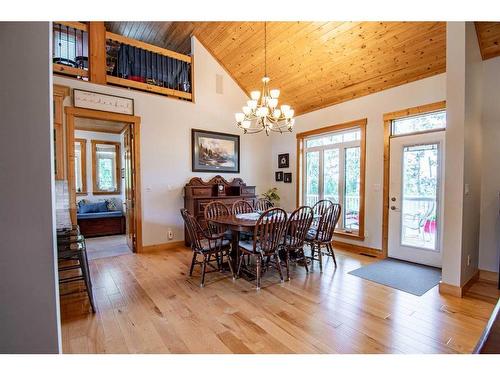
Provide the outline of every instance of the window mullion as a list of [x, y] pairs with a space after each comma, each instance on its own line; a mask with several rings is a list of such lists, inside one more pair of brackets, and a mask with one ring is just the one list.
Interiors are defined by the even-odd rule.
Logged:
[[345, 203], [345, 148], [343, 145], [339, 147], [339, 203], [343, 208], [341, 217], [339, 219], [339, 227], [343, 229], [344, 227], [344, 216], [345, 212], [344, 211], [346, 206]]
[[324, 181], [324, 149], [319, 150], [319, 175], [318, 173], [319, 178], [318, 185], [319, 183], [318, 190], [319, 196], [319, 200], [325, 199], [324, 198], [324, 185], [323, 187]]

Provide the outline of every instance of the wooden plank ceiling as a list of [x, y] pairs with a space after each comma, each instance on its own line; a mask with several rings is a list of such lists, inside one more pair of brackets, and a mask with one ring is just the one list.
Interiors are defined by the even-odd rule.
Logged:
[[500, 22], [476, 22], [475, 25], [482, 57], [484, 60], [495, 57], [500, 56]]
[[[271, 79], [271, 86], [281, 89], [280, 103], [293, 105], [297, 115], [441, 73], [446, 70], [446, 22], [268, 22], [267, 27], [267, 72]], [[264, 74], [264, 22], [107, 22], [108, 30], [182, 53], [190, 54], [190, 36], [194, 35], [221, 64], [246, 93], [261, 89], [261, 79]], [[485, 38], [481, 48], [484, 57], [499, 54], [498, 41], [500, 37], [499, 23], [478, 23], [478, 38]]]

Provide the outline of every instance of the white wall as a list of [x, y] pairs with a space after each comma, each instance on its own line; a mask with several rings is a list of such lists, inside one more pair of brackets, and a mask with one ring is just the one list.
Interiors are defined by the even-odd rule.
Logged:
[[483, 61], [483, 96], [482, 101], [483, 105], [482, 120], [483, 133], [482, 162], [483, 171], [482, 176], [480, 245], [479, 258], [479, 269], [498, 272], [500, 245], [500, 205], [499, 201], [500, 187], [500, 175], [499, 171], [500, 155], [500, 108], [499, 99], [500, 77], [500, 57]]
[[[49, 22], [0, 22], [0, 49], [2, 53], [0, 60], [0, 111], [1, 115], [0, 138], [0, 198], [0, 247], [0, 353], [57, 353], [60, 349], [60, 337], [57, 276], [55, 266], [54, 213], [53, 175], [52, 118], [51, 46], [51, 30]], [[29, 58], [19, 58], [26, 55], [29, 50]]]
[[97, 195], [93, 195], [92, 190], [93, 190], [92, 171], [92, 140], [96, 140], [118, 142], [120, 143], [120, 158], [121, 168], [125, 167], [124, 166], [123, 136], [119, 134], [86, 131], [80, 130], [75, 130], [75, 138], [82, 138], [87, 140], [86, 145], [86, 171], [87, 193], [86, 195], [77, 195], [77, 201], [84, 199], [94, 201], [116, 197], [119, 197], [124, 202], [124, 196], [125, 184], [124, 179], [119, 176], [120, 190], [120, 195], [105, 195], [101, 194]]
[[371, 248], [382, 249], [382, 224], [383, 150], [383, 115], [389, 112], [445, 100], [446, 96], [446, 74], [441, 74], [346, 102], [305, 114], [296, 118], [296, 124], [293, 134], [272, 134], [272, 151], [273, 169], [269, 171], [269, 178], [274, 179], [274, 171], [278, 171], [277, 164], [277, 155], [281, 153], [290, 153], [290, 168], [284, 171], [293, 173], [293, 183], [274, 182], [274, 186], [278, 187], [282, 198], [281, 205], [290, 210], [295, 207], [296, 177], [296, 133], [364, 118], [368, 118], [366, 140], [365, 217], [365, 241], [360, 241], [340, 239], [344, 242], [356, 243]]
[[[191, 128], [197, 128], [239, 134], [234, 122], [234, 113], [241, 111], [241, 106], [249, 99], [225, 71], [197, 40], [193, 38], [192, 50], [195, 58], [195, 103], [168, 98], [162, 96], [114, 87], [97, 85], [72, 79], [54, 77], [54, 82], [75, 88], [79, 88], [133, 98], [135, 102], [136, 115], [141, 116], [141, 166], [143, 217], [143, 245], [149, 245], [167, 242], [167, 228], [173, 228], [174, 240], [183, 240], [183, 226], [179, 211], [183, 204], [183, 187], [191, 177], [198, 176], [208, 179], [216, 174], [191, 172]], [[268, 190], [270, 181], [269, 171], [271, 140], [263, 134], [241, 136], [241, 174], [222, 174], [227, 180], [239, 176], [250, 185], [257, 185], [257, 192]], [[223, 94], [216, 94], [216, 74], [223, 75]]]
[[482, 151], [482, 111], [483, 67], [477, 36], [473, 22], [466, 22], [466, 35], [465, 42], [466, 51], [465, 60], [466, 64], [465, 79], [465, 101], [464, 134], [464, 182], [465, 186], [462, 228], [462, 243], [461, 284], [465, 284], [474, 274], [478, 270], [479, 256], [480, 208], [481, 199]]

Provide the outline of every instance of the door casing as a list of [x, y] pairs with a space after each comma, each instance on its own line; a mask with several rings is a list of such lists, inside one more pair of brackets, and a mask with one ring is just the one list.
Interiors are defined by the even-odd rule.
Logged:
[[112, 121], [124, 123], [131, 127], [133, 136], [132, 138], [134, 154], [133, 167], [134, 171], [133, 175], [135, 188], [134, 219], [134, 223], [136, 242], [135, 252], [140, 252], [143, 250], [142, 231], [142, 215], [141, 192], [140, 153], [140, 132], [141, 118], [137, 116], [73, 107], [65, 106], [66, 126], [66, 159], [68, 186], [70, 205], [70, 217], [73, 224], [77, 224], [76, 207], [76, 191], [74, 171], [75, 155], [74, 144], [75, 118], [85, 118], [90, 119]]

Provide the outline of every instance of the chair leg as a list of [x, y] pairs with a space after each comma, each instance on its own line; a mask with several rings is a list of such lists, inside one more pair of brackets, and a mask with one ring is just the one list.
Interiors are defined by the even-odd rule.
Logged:
[[[226, 253], [226, 255], [227, 259], [231, 274], [232, 278], [235, 279], [235, 276], [232, 264], [232, 259], [230, 254], [230, 250], [228, 249]], [[221, 256], [221, 264], [223, 259]]]
[[331, 243], [329, 245], [328, 243], [328, 248], [331, 255], [333, 259], [335, 267], [337, 267], [337, 263], [333, 247]]
[[276, 269], [277, 267], [280, 277], [280, 281], [283, 282], [284, 282], [284, 280], [281, 266], [281, 262], [279, 258], [279, 256], [277, 252], [275, 252], [274, 257], [274, 258], [276, 265]]
[[304, 252], [304, 251], [303, 247], [301, 250], [301, 254], [304, 264], [307, 274], [309, 272], [309, 268], [307, 263], [307, 259]]
[[189, 274], [189, 276], [193, 276], [192, 275], [194, 268], [196, 260], [196, 256], [197, 256], [196, 252], [193, 252], [193, 255], [191, 264]]
[[287, 276], [287, 281], [291, 280], [290, 279], [289, 266], [289, 252], [290, 251], [286, 250], [286, 256], [285, 261]]
[[318, 244], [318, 253], [319, 257], [320, 269], [321, 274], [323, 270], [322, 263], [322, 255], [321, 246], [322, 245]]
[[259, 253], [259, 255], [256, 256], [256, 280], [257, 290], [260, 290], [261, 272], [261, 268], [262, 258]]
[[207, 259], [207, 255], [204, 255], [203, 258], [202, 269], [201, 282], [200, 286], [203, 287], [204, 287], [205, 277], [206, 265], [208, 260]]
[[241, 267], [242, 263], [244, 259], [244, 255], [243, 252], [240, 256], [240, 258], [238, 262], [238, 266], [236, 276], [239, 277], [240, 277]]
[[94, 303], [92, 285], [90, 277], [90, 272], [86, 256], [87, 255], [83, 252], [79, 254], [79, 260], [80, 266], [85, 283], [88, 296], [90, 304], [91, 304], [92, 312], [94, 313], [96, 312]]

